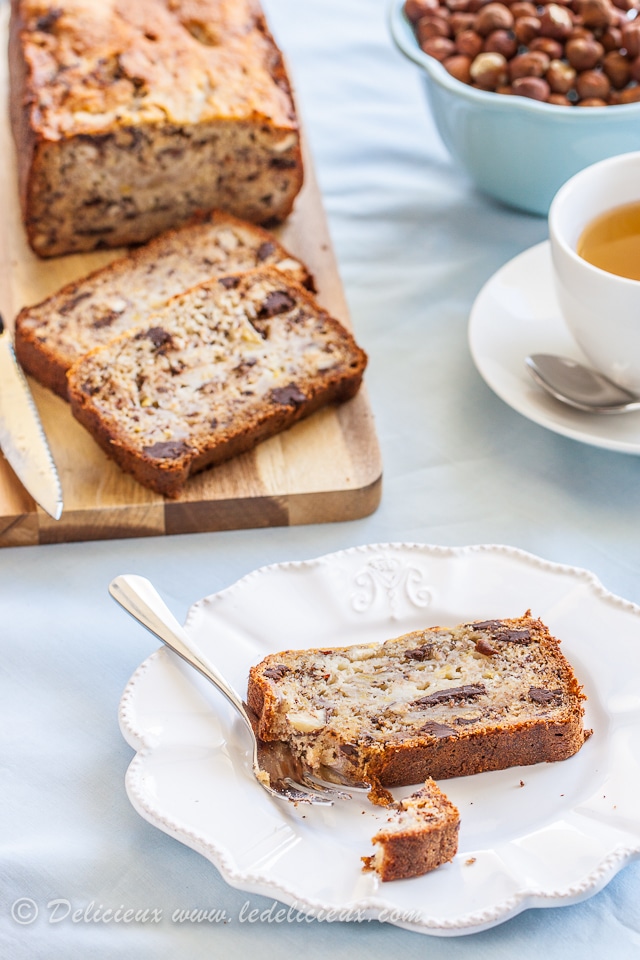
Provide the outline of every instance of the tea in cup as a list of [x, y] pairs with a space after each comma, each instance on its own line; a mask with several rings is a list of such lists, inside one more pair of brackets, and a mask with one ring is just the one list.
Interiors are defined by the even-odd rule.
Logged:
[[640, 201], [633, 201], [613, 208], [599, 215], [586, 226], [578, 240], [577, 253], [591, 264], [610, 273], [631, 279], [640, 281]]
[[573, 336], [593, 367], [622, 387], [640, 394], [640, 151], [606, 159], [584, 169], [567, 181], [556, 194], [549, 210], [549, 230], [555, 288], [561, 312]]

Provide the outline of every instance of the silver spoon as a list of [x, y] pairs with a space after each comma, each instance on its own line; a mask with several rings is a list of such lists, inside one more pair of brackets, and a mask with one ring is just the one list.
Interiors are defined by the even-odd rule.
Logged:
[[569, 358], [547, 354], [534, 354], [525, 358], [525, 363], [532, 378], [543, 389], [557, 399], [574, 408], [585, 412], [603, 414], [613, 414], [640, 410], [640, 397], [613, 383], [603, 375]]

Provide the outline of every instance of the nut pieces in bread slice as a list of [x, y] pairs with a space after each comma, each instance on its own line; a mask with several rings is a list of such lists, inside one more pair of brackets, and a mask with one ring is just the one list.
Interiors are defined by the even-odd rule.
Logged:
[[393, 799], [386, 788], [472, 774], [511, 766], [566, 759], [580, 749], [587, 735], [583, 726], [583, 694], [572, 669], [545, 625], [528, 612], [521, 618], [464, 623], [454, 627], [433, 626], [381, 643], [275, 653], [250, 669], [248, 703], [260, 719], [259, 734], [264, 740], [285, 739], [312, 770], [333, 771], [340, 782], [371, 784], [370, 800], [386, 805]]
[[319, 306], [310, 292], [271, 267], [213, 279], [174, 298], [142, 325], [81, 357], [68, 371], [68, 391], [73, 414], [120, 467], [155, 492], [176, 498], [191, 474], [240, 454], [331, 402], [343, 402], [356, 395], [368, 359], [346, 328]]
[[39, 304], [22, 308], [15, 321], [15, 349], [23, 370], [63, 398], [67, 397], [67, 372], [71, 365], [84, 354], [145, 321], [149, 315], [162, 308], [169, 299], [209, 279], [263, 266], [273, 266], [312, 291], [314, 283], [306, 267], [297, 259], [268, 231], [217, 210], [208, 216], [199, 217], [181, 228], [169, 230], [147, 243], [86, 276], [65, 286]]
[[[454, 627], [429, 627], [381, 643], [287, 651], [270, 655], [250, 670], [247, 701], [259, 718], [259, 737], [288, 742], [313, 772], [346, 784], [370, 783], [369, 800], [388, 809], [388, 819], [372, 838], [376, 852], [362, 858], [364, 870], [374, 872], [382, 882], [420, 876], [453, 859], [456, 853], [460, 820], [458, 811], [433, 780], [528, 764], [566, 759], [578, 751], [591, 732], [583, 729], [583, 693], [572, 669], [547, 627], [528, 610], [523, 617], [467, 622]], [[413, 784], [425, 781], [421, 790], [395, 803], [387, 787]]]

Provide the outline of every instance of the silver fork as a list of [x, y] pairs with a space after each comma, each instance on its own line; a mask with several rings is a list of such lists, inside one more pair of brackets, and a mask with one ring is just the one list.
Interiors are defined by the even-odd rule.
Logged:
[[251, 735], [253, 748], [252, 761], [253, 772], [261, 786], [272, 796], [280, 800], [327, 805], [332, 805], [335, 799], [350, 799], [350, 794], [311, 778], [299, 759], [295, 757], [285, 743], [261, 741], [257, 735], [258, 718], [217, 670], [195, 646], [168, 608], [148, 579], [137, 575], [120, 575], [109, 584], [109, 591], [112, 597], [133, 617], [186, 662], [197, 670], [219, 690], [240, 715]]

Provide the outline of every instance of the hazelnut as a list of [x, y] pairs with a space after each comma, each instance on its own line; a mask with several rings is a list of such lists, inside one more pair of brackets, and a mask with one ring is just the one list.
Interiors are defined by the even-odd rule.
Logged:
[[562, 58], [564, 51], [564, 45], [559, 41], [546, 36], [541, 36], [533, 39], [529, 45], [529, 51], [541, 51], [545, 53], [552, 59], [558, 59]]
[[576, 24], [573, 29], [567, 40], [572, 40], [578, 38], [584, 38], [590, 40], [594, 39], [593, 32], [587, 28], [579, 24]]
[[567, 38], [570, 34], [574, 26], [574, 24], [570, 14], [566, 8], [556, 3], [549, 3], [544, 9], [540, 16], [541, 32], [542, 36], [550, 37], [554, 39], [561, 40]]
[[473, 59], [482, 51], [483, 45], [483, 38], [473, 30], [464, 30], [455, 37], [455, 44], [457, 52], [464, 55], [469, 56]]
[[605, 30], [614, 19], [614, 12], [611, 3], [607, 0], [577, 0], [576, 5], [576, 11], [580, 16], [584, 25], [592, 29], [601, 30]]
[[481, 52], [472, 62], [470, 69], [471, 78], [474, 83], [482, 89], [490, 91], [507, 82], [508, 76], [507, 61], [503, 55], [493, 52]]
[[619, 103], [631, 103], [640, 101], [640, 85], [629, 87], [619, 93]]
[[436, 12], [439, 8], [439, 4], [438, 0], [405, 0], [404, 7], [404, 11], [408, 19], [414, 24], [423, 17]]
[[425, 40], [429, 38], [438, 36], [443, 37], [450, 37], [450, 29], [449, 22], [445, 19], [441, 17], [431, 15], [421, 18], [416, 25], [416, 35], [421, 48]]
[[578, 102], [577, 106], [584, 107], [603, 107], [608, 105], [608, 101], [601, 98], [593, 97], [587, 97]]
[[610, 51], [614, 50], [619, 51], [622, 46], [622, 32], [619, 27], [611, 26], [600, 37], [600, 41], [605, 51]]
[[528, 45], [532, 40], [540, 35], [541, 24], [539, 18], [532, 16], [523, 16], [515, 21], [513, 29], [515, 35], [519, 42], [524, 45]]
[[424, 52], [438, 61], [442, 61], [449, 56], [453, 55], [456, 51], [454, 42], [446, 37], [435, 36], [428, 38], [421, 44], [421, 48]]
[[552, 59], [545, 74], [545, 78], [549, 84], [550, 90], [554, 93], [566, 94], [571, 90], [574, 85], [576, 77], [576, 71], [571, 66], [560, 59]]
[[526, 53], [520, 54], [511, 60], [509, 64], [509, 74], [512, 81], [519, 78], [528, 77], [536, 77], [540, 78], [544, 76], [549, 66], [550, 58], [542, 52], [538, 51], [532, 51]]
[[626, 57], [616, 50], [611, 50], [604, 56], [602, 67], [603, 71], [611, 82], [611, 85], [616, 89], [621, 90], [628, 84], [631, 77], [630, 65]]
[[516, 1], [509, 6], [515, 21], [524, 16], [537, 17], [537, 6], [529, 0], [515, 0]]
[[543, 79], [538, 77], [527, 76], [518, 78], [513, 81], [512, 88], [514, 95], [522, 96], [540, 101], [547, 101], [550, 94], [549, 84]]
[[630, 73], [631, 79], [635, 80], [636, 82], [640, 83], [640, 55], [631, 61], [630, 66]]
[[511, 59], [516, 53], [518, 49], [518, 42], [513, 32], [506, 30], [496, 30], [489, 34], [485, 40], [483, 50], [490, 52], [495, 52], [502, 53], [506, 59]]
[[468, 10], [471, 12], [476, 13], [484, 6], [488, 5], [489, 2], [494, 2], [494, 0], [469, 0]]
[[640, 23], [635, 21], [626, 25], [621, 31], [622, 41], [622, 45], [626, 50], [628, 54], [632, 59], [640, 55]]
[[548, 103], [563, 106], [572, 106], [571, 101], [564, 94], [552, 92], [549, 96], [547, 100]]
[[451, 12], [452, 16], [459, 13], [468, 13], [469, 4], [469, 0], [446, 0], [446, 6], [450, 12]]
[[512, 14], [508, 7], [501, 3], [495, 2], [490, 2], [479, 10], [475, 19], [474, 27], [479, 34], [486, 37], [495, 30], [508, 30], [512, 28], [514, 23], [514, 19]]
[[471, 29], [475, 18], [473, 14], [465, 12], [456, 12], [451, 14], [449, 21], [451, 31], [454, 37], [464, 30]]
[[592, 69], [601, 61], [604, 54], [604, 49], [600, 43], [594, 39], [590, 40], [586, 38], [578, 37], [567, 42], [565, 49], [565, 56], [570, 65], [578, 71], [588, 70]]
[[609, 78], [602, 72], [594, 70], [586, 70], [577, 75], [575, 87], [577, 93], [580, 100], [596, 98], [606, 100], [610, 93], [611, 85]]
[[471, 84], [470, 66], [472, 61], [470, 57], [460, 54], [455, 54], [443, 60], [443, 65], [449, 74], [461, 82], [467, 84]]

